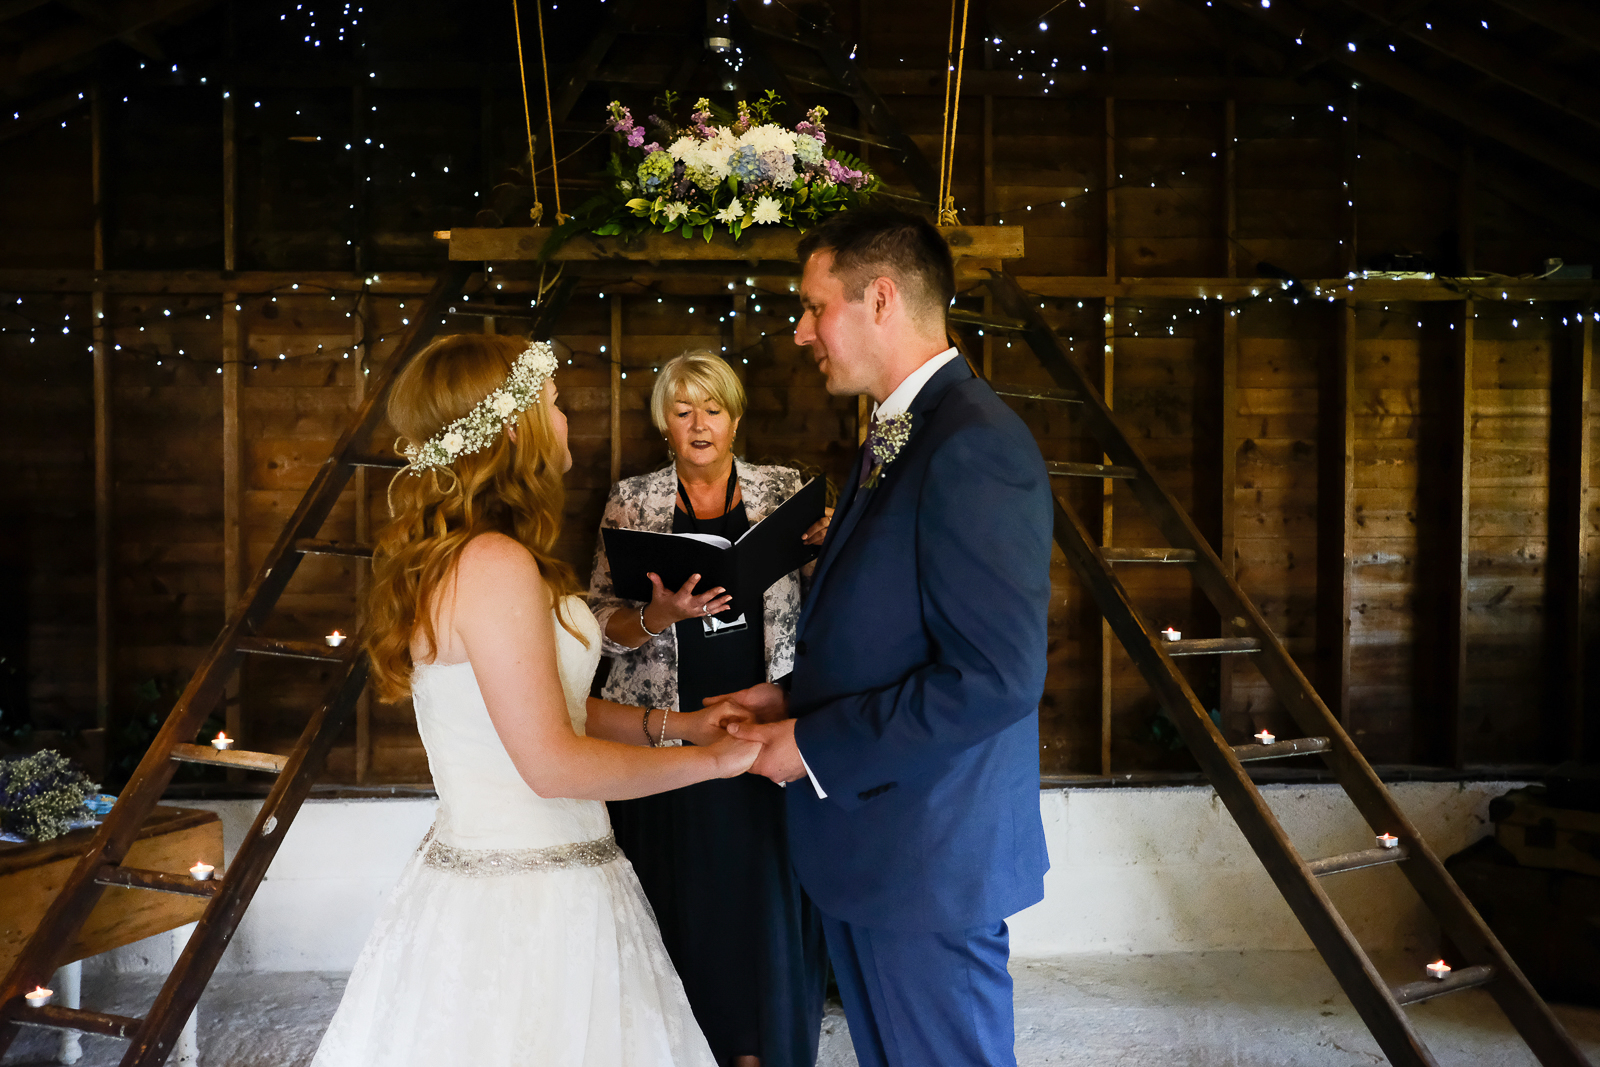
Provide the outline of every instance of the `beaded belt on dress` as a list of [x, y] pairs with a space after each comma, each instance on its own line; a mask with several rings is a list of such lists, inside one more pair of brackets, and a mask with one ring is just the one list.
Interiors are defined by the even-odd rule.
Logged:
[[424, 841], [423, 865], [471, 877], [485, 877], [506, 874], [602, 866], [623, 857], [611, 833], [599, 839], [540, 848], [507, 850], [463, 849], [436, 840], [429, 842], [432, 830]]

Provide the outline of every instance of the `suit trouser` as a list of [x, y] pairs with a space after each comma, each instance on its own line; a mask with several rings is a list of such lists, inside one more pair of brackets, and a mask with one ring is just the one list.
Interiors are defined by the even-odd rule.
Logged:
[[896, 931], [854, 925], [823, 915], [826, 942], [859, 1064], [868, 1067], [1015, 1067], [1013, 984], [1008, 971], [1009, 933], [1005, 922], [953, 932]]

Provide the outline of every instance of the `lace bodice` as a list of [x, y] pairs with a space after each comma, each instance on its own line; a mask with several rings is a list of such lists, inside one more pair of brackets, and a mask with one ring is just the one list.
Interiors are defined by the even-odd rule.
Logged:
[[[433, 840], [468, 849], [526, 849], [597, 840], [610, 832], [604, 803], [596, 801], [541, 798], [522, 780], [492, 724], [470, 662], [447, 665], [419, 664], [413, 674], [413, 698], [418, 726], [440, 801]], [[588, 641], [588, 648], [556, 621], [558, 665], [566, 705], [575, 730], [583, 734], [586, 718], [586, 701], [602, 649], [599, 626], [580, 596], [570, 596], [563, 602], [567, 617]]]

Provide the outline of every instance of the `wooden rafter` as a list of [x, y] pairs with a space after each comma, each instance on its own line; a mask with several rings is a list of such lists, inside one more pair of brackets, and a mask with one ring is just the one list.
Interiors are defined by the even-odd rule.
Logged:
[[82, 57], [95, 50], [130, 33], [134, 33], [208, 0], [126, 0], [106, 8], [107, 21], [83, 21], [45, 36], [0, 59], [0, 86], [14, 90], [29, 78]]
[[1323, 55], [1365, 78], [1372, 79], [1478, 132], [1593, 187], [1600, 188], [1600, 165], [1588, 154], [1554, 142], [1532, 130], [1516, 115], [1467, 97], [1459, 88], [1443, 83], [1373, 49], [1347, 50], [1342, 40], [1306, 12], [1281, 1], [1265, 9], [1242, 0], [1220, 0], [1232, 8], [1266, 24], [1311, 53]]
[[613, 0], [607, 19], [590, 39], [589, 43], [578, 57], [572, 71], [554, 94], [552, 110], [557, 121], [568, 118], [583, 92], [594, 76], [616, 38], [622, 33], [638, 7], [638, 0]]
[[148, 30], [139, 27], [125, 28], [115, 12], [98, 0], [61, 0], [63, 5], [86, 18], [111, 30], [125, 44], [144, 55], [159, 62], [165, 60], [165, 54], [158, 43]]
[[1514, 52], [1486, 34], [1466, 29], [1443, 12], [1426, 21], [1418, 14], [1397, 16], [1383, 0], [1341, 0], [1387, 29], [1405, 34], [1439, 53], [1475, 69], [1550, 106], [1600, 128], [1600, 92], [1542, 64], [1528, 62], [1526, 56]]
[[1600, 50], [1600, 14], [1589, 0], [1493, 0], [1499, 5], [1572, 40], [1578, 41], [1593, 49]]

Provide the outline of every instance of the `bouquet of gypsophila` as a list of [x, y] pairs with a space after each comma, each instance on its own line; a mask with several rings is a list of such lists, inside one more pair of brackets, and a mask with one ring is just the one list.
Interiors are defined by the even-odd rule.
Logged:
[[91, 817], [85, 802], [99, 793], [99, 785], [77, 770], [60, 753], [47, 749], [26, 757], [0, 761], [0, 831], [34, 841], [46, 841], [69, 832], [73, 823]]
[[813, 107], [792, 130], [773, 121], [772, 112], [783, 103], [770, 89], [755, 103], [739, 101], [736, 113], [722, 112], [703, 97], [696, 103], [687, 125], [677, 126], [672, 119], [677, 97], [670, 92], [658, 101], [661, 113], [647, 117], [655, 139], [633, 120], [630, 110], [614, 100], [606, 127], [615, 134], [616, 144], [606, 172], [612, 187], [579, 208], [572, 220], [557, 230], [544, 252], [546, 256], [573, 232], [629, 236], [653, 230], [709, 239], [721, 227], [736, 239], [751, 226], [781, 225], [805, 230], [831, 213], [854, 207], [880, 183], [859, 160], [828, 145], [824, 123], [826, 108]]

